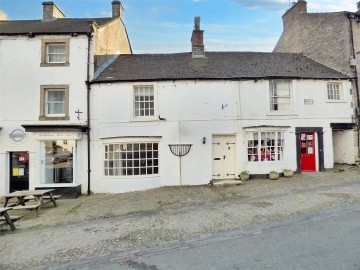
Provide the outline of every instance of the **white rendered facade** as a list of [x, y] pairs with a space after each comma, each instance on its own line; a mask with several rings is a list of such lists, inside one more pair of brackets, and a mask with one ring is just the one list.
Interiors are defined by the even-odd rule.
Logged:
[[[252, 174], [268, 174], [271, 170], [281, 172], [285, 169], [299, 170], [299, 157], [301, 149], [297, 149], [302, 131], [310, 131], [307, 136], [313, 140], [314, 146], [310, 148], [314, 156], [314, 171], [332, 168], [335, 161], [350, 163], [354, 162], [353, 155], [347, 153], [353, 151], [352, 140], [343, 141], [355, 135], [351, 129], [345, 132], [333, 131], [332, 123], [351, 123], [351, 83], [346, 80], [338, 81], [314, 80], [307, 79], [301, 80], [289, 79], [290, 93], [289, 101], [290, 107], [285, 110], [270, 111], [270, 80], [184, 80], [170, 81], [101, 83], [92, 85], [92, 154], [93, 192], [122, 192], [174, 185], [197, 185], [206, 184], [213, 179], [231, 179], [238, 178], [240, 173], [245, 170]], [[137, 117], [134, 111], [134, 91], [140, 86], [151, 87], [153, 91], [154, 109], [153, 116]], [[191, 144], [191, 148], [188, 154], [180, 158], [171, 152], [168, 145]], [[338, 100], [329, 100], [327, 86], [329, 82], [339, 84], [342, 97]], [[257, 153], [256, 160], [251, 160], [250, 151], [263, 151], [260, 142], [266, 141], [268, 150], [273, 152], [269, 155]], [[136, 150], [132, 150], [135, 144], [139, 148], [143, 146], [143, 166]], [[249, 136], [264, 136], [264, 140], [249, 140]], [[249, 146], [255, 141], [258, 145], [255, 150]], [[342, 147], [342, 151], [339, 155], [333, 151]], [[223, 142], [225, 148], [215, 148]], [[157, 150], [151, 150], [155, 143]]]

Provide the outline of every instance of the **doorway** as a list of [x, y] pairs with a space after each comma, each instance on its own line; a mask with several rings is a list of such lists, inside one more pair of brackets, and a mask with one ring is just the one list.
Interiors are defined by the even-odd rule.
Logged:
[[212, 139], [213, 139], [212, 144], [213, 166], [213, 179], [234, 179], [235, 177], [236, 143], [236, 139], [234, 135], [214, 135]]
[[301, 171], [309, 172], [314, 171], [316, 171], [316, 167], [315, 138], [315, 133], [313, 132], [303, 132], [301, 133], [300, 134], [300, 155]]
[[11, 192], [19, 190], [28, 190], [29, 188], [29, 153], [27, 152], [10, 152], [10, 156], [9, 154], [10, 160], [10, 169], [9, 176], [10, 174], [9, 192]]

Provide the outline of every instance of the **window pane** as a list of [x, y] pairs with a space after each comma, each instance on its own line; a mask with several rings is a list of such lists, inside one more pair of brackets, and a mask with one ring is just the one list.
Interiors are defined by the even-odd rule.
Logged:
[[[124, 175], [142, 175], [157, 174], [158, 170], [158, 143], [129, 143], [127, 144], [109, 144], [104, 146], [106, 160], [104, 162], [104, 174], [117, 176]], [[115, 150], [121, 150], [124, 152], [115, 152]], [[118, 159], [121, 155], [121, 160]]]
[[[276, 161], [283, 160], [283, 132], [249, 132], [246, 137], [248, 138], [247, 145], [247, 157], [249, 162]], [[261, 138], [260, 145], [258, 144], [258, 140], [253, 139], [259, 137]]]
[[56, 115], [64, 115], [65, 113], [65, 91], [61, 90], [47, 90], [46, 93], [46, 114], [49, 115], [55, 114]]
[[50, 63], [65, 63], [66, 55], [66, 48], [65, 43], [60, 43], [62, 44], [48, 44], [47, 47], [47, 62]]
[[143, 117], [150, 116], [154, 116], [154, 106], [155, 108], [154, 101], [154, 91], [153, 86], [135, 86], [134, 89], [134, 117], [145, 116]]
[[[63, 140], [53, 140], [51, 141], [40, 141], [40, 184], [52, 184], [73, 183], [73, 161], [75, 157], [76, 145], [76, 140], [66, 140], [66, 144]], [[107, 174], [107, 161], [104, 161], [104, 166], [105, 168], [104, 173]]]
[[270, 84], [270, 110], [273, 111], [287, 111], [291, 110], [291, 101], [290, 82], [288, 81], [271, 81]]

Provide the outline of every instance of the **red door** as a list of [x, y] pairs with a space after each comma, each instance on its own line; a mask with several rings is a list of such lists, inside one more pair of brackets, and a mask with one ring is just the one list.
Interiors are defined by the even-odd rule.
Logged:
[[301, 171], [316, 171], [316, 166], [315, 145], [315, 136], [314, 132], [302, 132], [300, 135], [300, 151], [301, 159], [300, 157], [301, 167]]

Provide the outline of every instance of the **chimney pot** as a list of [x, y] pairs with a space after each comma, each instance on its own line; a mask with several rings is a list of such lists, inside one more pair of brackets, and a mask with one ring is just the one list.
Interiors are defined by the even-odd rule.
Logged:
[[192, 57], [195, 58], [200, 58], [205, 57], [204, 47], [203, 40], [203, 30], [200, 30], [200, 18], [198, 15], [194, 20], [194, 28], [191, 39], [192, 45]]
[[112, 17], [114, 18], [118, 18], [118, 17], [122, 18], [124, 9], [120, 1], [119, 0], [115, 0], [111, 2], [112, 6]]
[[65, 18], [65, 14], [51, 1], [47, 1], [49, 2], [44, 2], [42, 3], [43, 7], [43, 20], [52, 20], [56, 18]]

